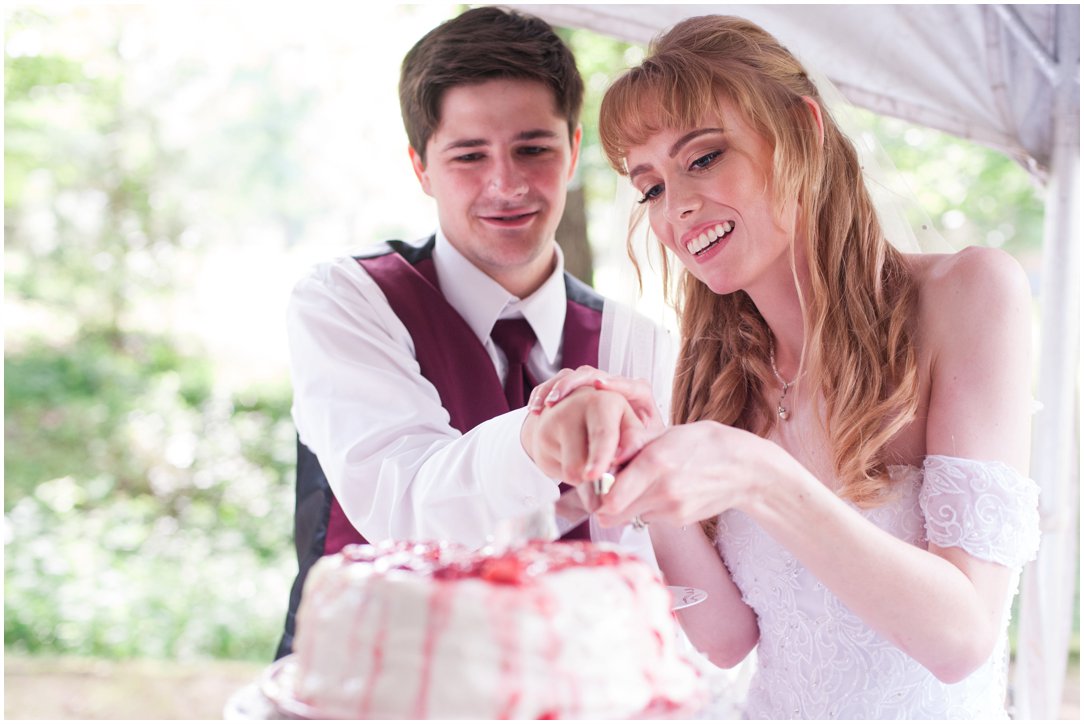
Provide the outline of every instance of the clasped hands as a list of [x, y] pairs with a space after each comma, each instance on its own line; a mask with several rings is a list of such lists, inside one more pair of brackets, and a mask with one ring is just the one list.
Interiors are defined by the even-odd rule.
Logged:
[[535, 388], [528, 403], [529, 411], [520, 434], [525, 451], [545, 474], [576, 486], [587, 486], [606, 472], [616, 470], [616, 481], [596, 512], [600, 524], [610, 527], [626, 524], [637, 518], [649, 523], [660, 522], [683, 526], [717, 514], [737, 503], [744, 486], [719, 481], [740, 481], [731, 443], [735, 437], [761, 438], [708, 420], [666, 428], [647, 382], [612, 376], [589, 366], [565, 370]]

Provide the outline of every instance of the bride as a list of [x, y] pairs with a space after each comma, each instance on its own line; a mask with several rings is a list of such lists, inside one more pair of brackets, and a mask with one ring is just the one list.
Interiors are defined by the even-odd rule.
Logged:
[[[535, 390], [521, 439], [534, 460], [562, 460], [554, 474], [583, 469], [582, 482], [596, 477], [615, 461], [627, 461], [599, 513], [603, 524], [645, 520], [666, 579], [707, 590], [707, 602], [682, 612], [682, 623], [695, 646], [721, 667], [734, 666], [756, 646], [758, 662], [746, 707], [749, 718], [1005, 718], [1006, 631], [1020, 569], [1038, 545], [1037, 485], [1027, 479], [1030, 405], [1028, 287], [1020, 266], [1001, 251], [972, 247], [953, 254], [902, 254], [886, 241], [864, 185], [853, 147], [834, 122], [800, 63], [767, 32], [739, 18], [711, 16], [684, 20], [655, 41], [647, 59], [614, 82], [603, 102], [599, 131], [609, 160], [637, 189], [653, 234], [682, 267], [677, 273], [682, 338], [669, 427], [664, 428], [646, 386], [589, 369], [567, 370]], [[574, 423], [598, 391], [624, 395], [648, 430], [597, 433], [600, 418]], [[570, 425], [598, 438], [578, 447], [566, 445]]]

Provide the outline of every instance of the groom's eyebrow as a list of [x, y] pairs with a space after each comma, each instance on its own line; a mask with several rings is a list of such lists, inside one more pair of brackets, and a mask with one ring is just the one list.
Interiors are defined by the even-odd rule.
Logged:
[[[726, 133], [724, 128], [703, 128], [692, 131], [679, 138], [668, 150], [668, 156], [673, 159], [685, 145], [703, 135], [716, 133], [721, 134]], [[630, 180], [634, 179], [637, 175], [650, 170], [650, 164], [640, 164], [630, 170], [629, 175]]]
[[[490, 141], [484, 138], [467, 138], [450, 141], [440, 151], [446, 151], [484, 147], [490, 144]], [[514, 140], [518, 142], [538, 140], [549, 140], [558, 138], [558, 134], [548, 129], [525, 130], [515, 136]]]

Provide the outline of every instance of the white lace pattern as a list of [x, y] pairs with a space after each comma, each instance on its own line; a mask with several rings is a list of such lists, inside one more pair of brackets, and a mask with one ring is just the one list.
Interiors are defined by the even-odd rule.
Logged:
[[[1006, 719], [1005, 700], [1010, 607], [1006, 604], [1001, 637], [991, 658], [961, 683], [946, 684], [862, 622], [793, 556], [740, 511], [730, 511], [721, 516], [717, 546], [745, 600], [757, 613], [760, 630], [756, 672], [751, 681], [745, 714], [748, 718], [867, 719]], [[972, 555], [1012, 567], [1014, 596], [1021, 566], [1036, 555], [1038, 543], [1037, 485], [1006, 465], [942, 456], [927, 456], [923, 469], [899, 465], [890, 470], [900, 492], [889, 504], [860, 512], [877, 526], [910, 543], [925, 548], [930, 540], [942, 547], [959, 546]]]
[[1018, 475], [1009, 466], [998, 462], [980, 464], [955, 458], [931, 455], [924, 464], [925, 478], [919, 500], [926, 519], [927, 540], [941, 547], [960, 547], [973, 556], [1013, 568], [1020, 567], [1035, 556], [1039, 542], [1038, 488], [1035, 483]]

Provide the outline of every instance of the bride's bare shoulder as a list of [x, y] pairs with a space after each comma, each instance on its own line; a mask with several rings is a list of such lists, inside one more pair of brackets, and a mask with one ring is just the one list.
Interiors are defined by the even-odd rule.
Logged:
[[953, 254], [908, 254], [907, 259], [918, 289], [920, 323], [924, 327], [946, 325], [953, 327], [962, 323], [981, 323], [986, 320], [995, 321], [1000, 315], [1025, 308], [1030, 297], [1029, 282], [1023, 269], [1016, 259], [1002, 250], [983, 247], [967, 247]]
[[984, 284], [990, 283], [1014, 285], [1027, 282], [1022, 268], [1017, 260], [1005, 251], [986, 247], [970, 246], [950, 254], [906, 254], [906, 259], [920, 287], [965, 284], [975, 280]]

